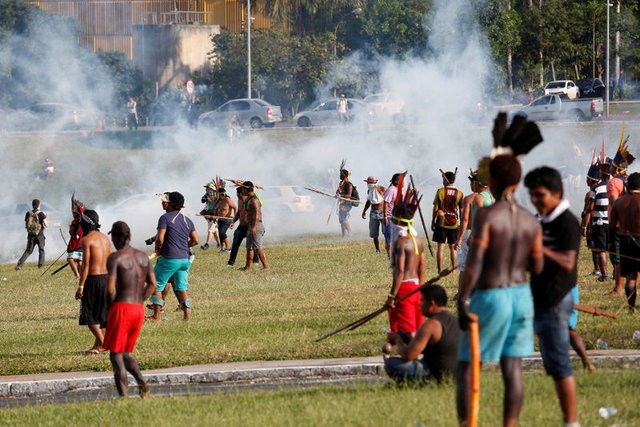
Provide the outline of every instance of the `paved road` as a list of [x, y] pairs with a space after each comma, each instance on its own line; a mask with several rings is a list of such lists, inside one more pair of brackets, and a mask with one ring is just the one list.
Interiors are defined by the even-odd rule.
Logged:
[[[241, 391], [249, 388], [296, 387], [332, 383], [348, 384], [358, 381], [386, 381], [381, 357], [282, 361], [263, 361], [187, 366], [145, 371], [144, 375], [152, 385], [152, 395], [173, 395], [210, 393], [221, 391]], [[100, 399], [111, 399], [116, 395], [111, 372], [72, 372], [62, 373], [36, 374], [0, 377], [0, 407], [16, 406], [49, 402], [86, 401]], [[589, 352], [592, 361], [598, 368], [617, 369], [640, 369], [640, 350], [604, 350]], [[542, 361], [537, 354], [523, 360], [523, 370], [530, 371], [542, 371]], [[489, 365], [482, 368], [489, 370], [497, 367]], [[130, 377], [130, 385], [136, 382]], [[130, 393], [136, 394], [133, 388]]]

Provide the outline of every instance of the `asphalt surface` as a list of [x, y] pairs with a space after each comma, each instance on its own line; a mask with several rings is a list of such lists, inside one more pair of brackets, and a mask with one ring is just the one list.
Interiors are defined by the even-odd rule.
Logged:
[[[325, 384], [350, 384], [358, 382], [386, 382], [382, 357], [374, 357], [333, 359], [278, 361], [262, 361], [186, 366], [144, 371], [143, 375], [152, 386], [152, 396], [160, 396], [195, 394], [289, 387], [301, 387]], [[112, 372], [67, 372], [60, 373], [35, 374], [0, 377], [0, 408], [35, 404], [102, 400], [115, 398], [116, 394]], [[619, 370], [640, 369], [640, 350], [600, 350], [588, 352], [592, 361], [597, 368]], [[538, 353], [523, 359], [524, 372], [542, 371], [542, 362]], [[487, 365], [482, 370], [498, 369], [495, 366]], [[130, 387], [135, 386], [135, 380], [129, 376]], [[130, 388], [130, 395], [136, 395], [136, 388]]]

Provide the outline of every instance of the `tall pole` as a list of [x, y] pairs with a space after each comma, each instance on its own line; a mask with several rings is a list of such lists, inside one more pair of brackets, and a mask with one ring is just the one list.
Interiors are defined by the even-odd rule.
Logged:
[[609, 66], [610, 58], [610, 7], [609, 0], [606, 0], [606, 71], [605, 94], [605, 102], [606, 106], [605, 111], [605, 117], [609, 119], [609, 112], [610, 90], [610, 64]]
[[252, 95], [251, 80], [251, 17], [250, 0], [247, 0], [247, 19], [246, 17], [247, 23], [247, 59], [248, 63], [247, 72], [247, 98], [251, 99]]

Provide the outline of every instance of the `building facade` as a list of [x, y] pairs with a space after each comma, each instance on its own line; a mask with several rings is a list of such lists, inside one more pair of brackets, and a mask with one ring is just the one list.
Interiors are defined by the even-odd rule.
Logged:
[[[29, 2], [47, 13], [63, 15], [75, 19], [80, 30], [79, 41], [82, 46], [96, 52], [100, 50], [124, 52], [130, 59], [134, 59], [133, 25], [168, 25], [172, 24], [189, 25], [205, 25], [214, 26], [234, 32], [245, 31], [246, 9], [246, 1], [232, 0], [41, 0]], [[271, 23], [269, 19], [259, 13], [261, 2], [257, 2], [259, 7], [252, 8], [252, 28], [269, 28]]]

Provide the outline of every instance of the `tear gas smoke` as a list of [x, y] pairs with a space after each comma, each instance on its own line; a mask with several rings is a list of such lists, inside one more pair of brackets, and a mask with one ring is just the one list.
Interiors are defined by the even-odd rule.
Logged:
[[[366, 198], [366, 177], [374, 174], [385, 187], [394, 173], [409, 169], [424, 197], [422, 205], [427, 221], [431, 218], [431, 203], [435, 190], [443, 184], [439, 170], [459, 170], [456, 186], [468, 193], [467, 170], [477, 166], [478, 159], [489, 152], [492, 145], [491, 123], [478, 124], [474, 109], [477, 101], [483, 98], [483, 79], [494, 70], [484, 37], [473, 20], [467, 0], [436, 2], [437, 8], [429, 24], [432, 56], [429, 60], [413, 58], [401, 62], [380, 58], [374, 65], [381, 71], [381, 92], [390, 93], [404, 104], [402, 125], [385, 124], [366, 131], [363, 125], [326, 129], [280, 129], [245, 133], [233, 144], [229, 143], [225, 133], [179, 127], [170, 131], [175, 145], [171, 148], [129, 150], [99, 148], [84, 143], [78, 135], [0, 136], [5, 155], [0, 173], [0, 206], [11, 208], [37, 197], [58, 208], [64, 232], [71, 219], [69, 201], [72, 191], [88, 207], [98, 210], [104, 231], [116, 220], [126, 220], [131, 226], [134, 246], [144, 248], [144, 240], [154, 234], [161, 207], [155, 192], [180, 191], [185, 195], [187, 210], [192, 215], [201, 209], [200, 198], [204, 193], [203, 185], [216, 175], [228, 178], [250, 180], [259, 185], [311, 185], [335, 192], [340, 161], [346, 159], [351, 181], [358, 187], [361, 199]], [[584, 175], [591, 157], [591, 150], [605, 136], [609, 156], [614, 153], [620, 125], [598, 123], [563, 126], [551, 123], [541, 125], [545, 141], [525, 159], [524, 172], [543, 164], [559, 168], [565, 177]], [[335, 213], [335, 201], [309, 193], [316, 209], [310, 214], [287, 214], [266, 202], [263, 208], [267, 243], [297, 236], [328, 234], [338, 242], [340, 230]], [[14, 262], [24, 248], [23, 212], [18, 212], [19, 225], [4, 227], [0, 257], [5, 262]], [[579, 211], [586, 187], [583, 178], [572, 178], [575, 183], [564, 191], [572, 200], [573, 211]], [[47, 181], [33, 180], [33, 174], [46, 156], [56, 160], [56, 175]], [[351, 211], [351, 225], [356, 238], [368, 239], [368, 220], [361, 220], [362, 205]], [[47, 257], [53, 260], [64, 248], [56, 230], [48, 230]], [[192, 216], [203, 244], [206, 237], [205, 219]], [[228, 182], [227, 190], [235, 202], [235, 192]], [[356, 53], [350, 60], [362, 62]], [[59, 88], [70, 90], [61, 80]], [[520, 200], [526, 201], [526, 194], [521, 194]], [[329, 212], [334, 212], [328, 226]]]

